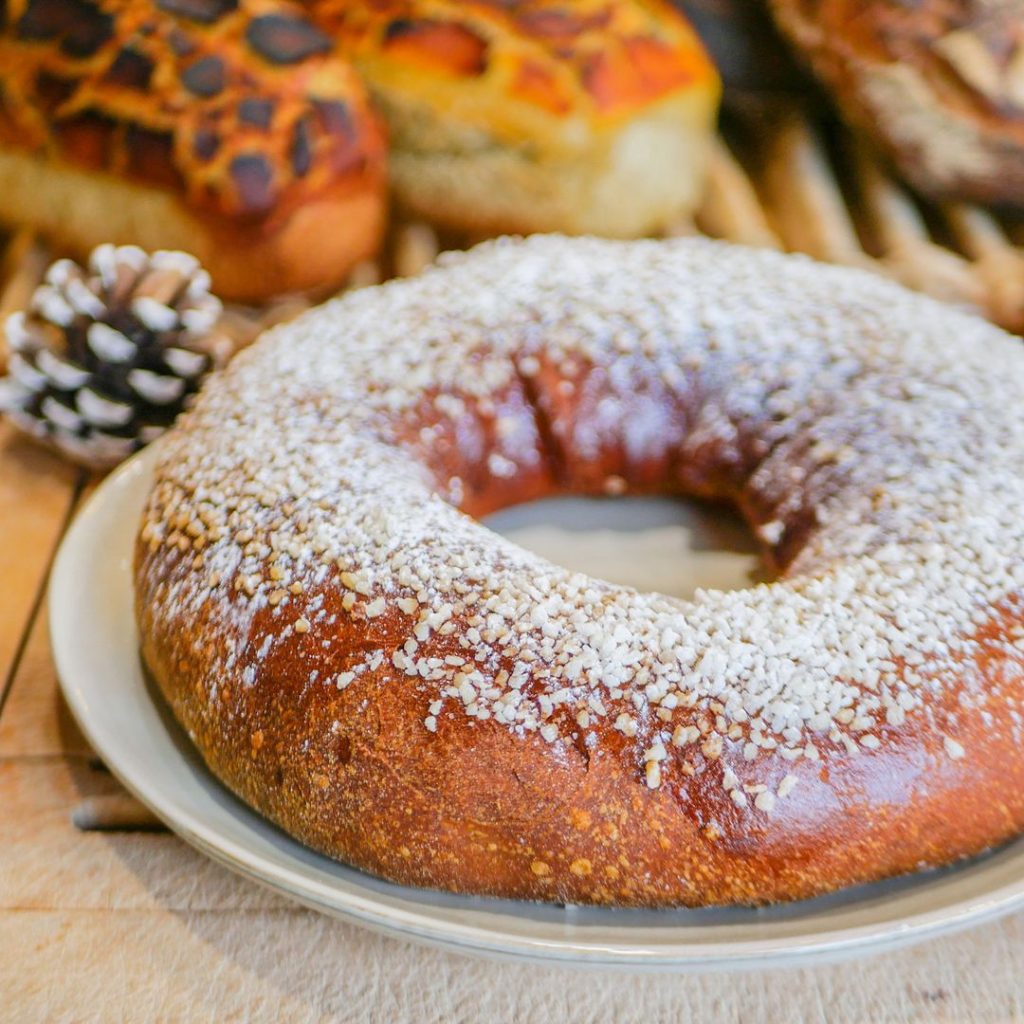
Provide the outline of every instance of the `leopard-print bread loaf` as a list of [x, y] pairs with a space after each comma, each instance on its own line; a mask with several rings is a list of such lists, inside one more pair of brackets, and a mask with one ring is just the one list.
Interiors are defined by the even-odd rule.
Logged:
[[107, 240], [191, 251], [210, 269], [216, 288], [224, 297], [254, 299], [291, 290], [322, 290], [341, 281], [354, 262], [373, 252], [380, 240], [385, 210], [384, 148], [381, 130], [357, 74], [335, 52], [334, 42], [296, 6], [274, 0], [8, 0], [0, 3], [0, 220], [39, 228], [69, 249], [81, 251]]

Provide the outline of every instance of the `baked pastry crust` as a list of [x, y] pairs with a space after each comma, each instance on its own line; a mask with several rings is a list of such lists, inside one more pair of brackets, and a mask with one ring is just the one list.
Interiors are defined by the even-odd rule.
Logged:
[[693, 209], [699, 201], [720, 91], [718, 75], [690, 26], [663, 0], [583, 0], [570, 5], [556, 0], [468, 0], [398, 0], [355, 4], [340, 0], [306, 0], [311, 16], [340, 43], [365, 78], [389, 123], [392, 179], [398, 198], [410, 211], [452, 228], [482, 233], [551, 231], [631, 237], [661, 229]]
[[108, 241], [192, 252], [209, 268], [220, 295], [249, 301], [292, 290], [323, 291], [342, 282], [355, 262], [375, 251], [382, 235], [385, 203], [383, 139], [350, 58], [366, 78], [389, 125], [395, 194], [410, 212], [470, 233], [551, 230], [629, 236], [661, 230], [692, 210], [699, 201], [719, 92], [718, 77], [689, 26], [661, 0], [587, 0], [570, 8], [550, 0], [357, 3], [308, 0], [303, 8], [276, 0], [11, 0], [0, 20], [0, 218], [40, 229], [78, 253]]
[[[417, 278], [354, 293], [267, 335], [212, 382], [163, 447], [137, 546], [136, 605], [144, 661], [212, 771], [247, 802], [308, 845], [396, 882], [498, 896], [619, 905], [754, 903], [792, 899], [955, 860], [1004, 841], [1024, 828], [1024, 705], [1024, 478], [1024, 349], [999, 329], [864, 273], [703, 241], [622, 243], [540, 237], [488, 245]], [[780, 574], [774, 583], [680, 602], [568, 573], [490, 532], [470, 517], [541, 495], [613, 491], [698, 495], [736, 503]]]
[[1024, 11], [1016, 0], [924, 0], [912, 4], [895, 0], [768, 0], [778, 23], [831, 93], [844, 117], [869, 136], [914, 188], [931, 198], [1024, 208]]
[[217, 292], [228, 298], [257, 299], [292, 290], [322, 290], [342, 282], [353, 264], [376, 250], [383, 228], [385, 194], [383, 137], [355, 70], [331, 52], [334, 44], [292, 4], [261, 0], [10, 0], [0, 21], [0, 215], [5, 221], [37, 227], [79, 253], [109, 241], [193, 252], [211, 272]]

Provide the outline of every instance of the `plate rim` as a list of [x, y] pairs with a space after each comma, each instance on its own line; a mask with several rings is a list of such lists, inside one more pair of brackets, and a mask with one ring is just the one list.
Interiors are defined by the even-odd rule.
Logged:
[[[481, 955], [525, 962], [602, 968], [683, 972], [777, 967], [809, 962], [824, 963], [883, 951], [982, 924], [1024, 906], [1024, 875], [1018, 880], [941, 907], [920, 911], [900, 921], [827, 930], [807, 936], [723, 940], [710, 945], [690, 941], [649, 945], [569, 938], [554, 940], [506, 933], [474, 923], [439, 922], [426, 908], [410, 909], [388, 906], [369, 889], [362, 893], [335, 892], [332, 900], [321, 882], [297, 874], [294, 868], [276, 865], [200, 821], [182, 802], [126, 769], [121, 757], [96, 731], [86, 699], [74, 682], [77, 673], [71, 654], [75, 639], [66, 635], [62, 611], [70, 593], [81, 586], [72, 568], [81, 557], [82, 536], [130, 494], [130, 480], [151, 470], [159, 448], [158, 442], [129, 459], [104, 480], [71, 519], [54, 557], [47, 588], [50, 645], [61, 693], [89, 744], [123, 786], [185, 842], [228, 869], [308, 907], [384, 933], [470, 955]], [[211, 784], [234, 796], [196, 756]], [[413, 895], [424, 890], [394, 886]], [[518, 902], [501, 900], [503, 908]]]

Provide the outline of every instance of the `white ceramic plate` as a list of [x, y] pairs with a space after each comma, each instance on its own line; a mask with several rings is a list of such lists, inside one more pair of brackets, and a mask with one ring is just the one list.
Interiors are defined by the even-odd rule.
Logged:
[[[52, 645], [65, 696], [87, 737], [117, 777], [180, 836], [221, 863], [307, 905], [385, 931], [455, 949], [537, 961], [676, 970], [771, 966], [878, 951], [989, 919], [1024, 905], [1024, 840], [954, 869], [849, 890], [818, 900], [767, 909], [628, 911], [556, 906], [452, 896], [388, 884], [316, 854], [291, 839], [239, 802], [211, 776], [147, 683], [140, 664], [132, 607], [131, 554], [138, 515], [151, 477], [152, 450], [126, 464], [102, 486], [71, 526], [54, 566], [50, 595]], [[691, 513], [673, 512], [666, 503], [628, 502], [574, 502], [539, 514], [536, 508], [504, 513], [494, 521], [505, 531], [568, 562], [580, 559], [607, 574], [642, 584], [646, 578], [678, 593], [691, 589], [694, 577], [740, 586], [751, 563], [750, 555], [712, 556], [700, 547], [720, 546], [721, 535]], [[588, 518], [601, 520], [602, 529], [590, 534], [589, 557], [575, 529]], [[666, 547], [685, 571], [665, 578]], [[618, 550], [615, 560], [595, 563], [598, 554]]]

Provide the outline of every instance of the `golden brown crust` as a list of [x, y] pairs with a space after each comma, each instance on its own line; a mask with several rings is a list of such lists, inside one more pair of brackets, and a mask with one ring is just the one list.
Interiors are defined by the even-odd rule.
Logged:
[[394, 187], [399, 200], [416, 214], [457, 229], [488, 233], [554, 231], [632, 236], [659, 230], [697, 206], [720, 90], [717, 74], [691, 27], [662, 0], [588, 0], [570, 5], [559, 0], [472, 1], [406, 0], [354, 4], [338, 0], [306, 0], [311, 16], [338, 41], [366, 79], [389, 123]]
[[[440, 721], [436, 733], [424, 732], [425, 700], [412, 693], [398, 693], [399, 675], [387, 664], [336, 697], [308, 684], [306, 664], [314, 641], [296, 634], [265, 667], [263, 685], [250, 688], [225, 680], [215, 703], [232, 711], [218, 714], [207, 697], [208, 680], [192, 641], [212, 632], [202, 613], [189, 629], [171, 635], [151, 616], [156, 574], [173, 583], [192, 559], [166, 553], [158, 560], [140, 543], [141, 582], [137, 603], [145, 663], [212, 770], [244, 800], [313, 848], [402, 884], [513, 898], [635, 906], [756, 904], [812, 897], [851, 884], [944, 865], [1010, 839], [1024, 829], [1024, 769], [1012, 739], [1024, 699], [1024, 674], [1005, 656], [1004, 637], [1022, 619], [1019, 605], [997, 610], [977, 634], [983, 650], [963, 671], [992, 691], [979, 701], [975, 687], [952, 687], [932, 704], [929, 715], [888, 733], [885, 749], [857, 755], [825, 740], [818, 743], [822, 761], [777, 762], [769, 775], [733, 756], [729, 762], [741, 785], [777, 790], [784, 776], [792, 777], [792, 794], [754, 824], [721, 786], [723, 762], [692, 746], [684, 759], [692, 773], [654, 792], [638, 783], [634, 748], [609, 722], [597, 725], [593, 747], [570, 743], [559, 758], [539, 736], [515, 737], [502, 725], [455, 716]], [[338, 582], [326, 581], [324, 612], [343, 623], [331, 639], [339, 661], [370, 645], [399, 647], [409, 624], [399, 616], [384, 616], [373, 623], [372, 633], [343, 613]], [[546, 469], [507, 482], [530, 498], [553, 494]], [[251, 619], [250, 644], [274, 630], [269, 608]], [[946, 745], [951, 730], [971, 753], [970, 766], [950, 759]], [[604, 454], [628, 475], [621, 451]], [[422, 653], [445, 655], [443, 643]]]
[[118, 244], [136, 244], [149, 251], [164, 249], [188, 251], [197, 256], [212, 275], [218, 295], [238, 300], [256, 302], [287, 291], [321, 293], [341, 279], [354, 261], [373, 255], [379, 245], [385, 212], [376, 191], [352, 190], [347, 183], [299, 206], [276, 230], [268, 233], [264, 225], [195, 211], [173, 193], [131, 182], [110, 174], [92, 172], [16, 149], [0, 149], [0, 203], [5, 204], [3, 218], [57, 240], [70, 251], [86, 256], [100, 239]]
[[[109, 233], [70, 222], [51, 225], [57, 236], [84, 249], [103, 241], [140, 241], [140, 233], [159, 237], [161, 227], [184, 234], [199, 227], [201, 255], [211, 262], [216, 287], [230, 297], [255, 298], [297, 288], [324, 288], [341, 282], [352, 263], [366, 254], [380, 231], [384, 205], [383, 142], [356, 72], [332, 53], [333, 42], [291, 5], [265, 0], [163, 0], [157, 4], [119, 0], [11, 0], [0, 35], [0, 144], [6, 153], [32, 155], [59, 173], [62, 167], [88, 174], [96, 186], [124, 181], [175, 200], [184, 223], [123, 228], [123, 221], [140, 220], [141, 208], [126, 219], [114, 204]], [[343, 220], [357, 208], [370, 212], [358, 215], [353, 233], [315, 231], [316, 219]], [[24, 220], [22, 208], [11, 203], [5, 217]], [[320, 248], [320, 260], [295, 257]], [[126, 189], [125, 203], [138, 194]]]
[[831, 92], [844, 116], [874, 140], [907, 180], [926, 196], [1014, 207], [1024, 206], [1024, 12], [1014, 0], [932, 0], [911, 4], [890, 0], [769, 0], [778, 23]]
[[449, 80], [475, 87], [483, 99], [482, 122], [501, 138], [500, 118], [516, 116], [502, 109], [519, 105], [537, 108], [554, 117], [617, 118], [630, 116], [682, 90], [699, 87], [715, 91], [718, 77], [691, 27], [662, 0], [587, 0], [570, 4], [557, 0], [472, 0], [456, 3], [445, 0], [397, 0], [354, 4], [339, 0], [304, 0], [312, 18], [339, 41], [376, 88], [401, 87], [402, 75], [419, 84], [428, 99]]
[[[1024, 693], [1019, 671], [1006, 667], [999, 639], [1020, 617], [1019, 607], [997, 613], [979, 633], [994, 639], [992, 648], [971, 668], [1002, 694], [979, 705], [965, 732], [959, 715], [958, 733], [972, 754], [969, 771], [946, 755], [944, 730], [965, 693], [953, 688], [934, 709], [934, 718], [895, 730], [884, 751], [865, 757], [822, 745], [823, 762], [779, 763], [770, 777], [744, 771], [742, 758], [732, 762], [741, 784], [777, 786], [786, 774], [797, 780], [790, 796], [754, 825], [721, 788], [721, 766], [693, 747], [688, 759], [694, 774], [677, 786], [652, 791], [638, 784], [631, 746], [609, 723], [600, 728], [594, 752], [570, 745], [559, 760], [538, 735], [517, 740], [500, 724], [455, 717], [439, 723], [437, 734], [425, 734], [420, 701], [395, 697], [396, 675], [386, 667], [332, 701], [306, 684], [304, 638], [297, 636], [268, 669], [274, 685], [244, 689], [227, 683], [219, 697], [232, 715], [210, 718], [203, 679], [189, 651], [190, 635], [170, 637], [155, 628], [143, 595], [138, 602], [145, 661], [213, 772], [251, 805], [305, 843], [344, 861], [402, 884], [513, 898], [631, 906], [757, 904], [805, 898], [876, 878], [942, 866], [1008, 840], [1024, 829], [1024, 769], [1011, 736]], [[374, 642], [402, 637], [404, 623], [387, 621], [376, 625]], [[360, 628], [338, 631], [337, 645], [358, 649], [368, 638]], [[252, 626], [257, 637], [270, 625], [258, 616]], [[345, 724], [328, 742], [334, 721]], [[161, 567], [182, 571], [167, 558]]]
[[[483, 250], [422, 278], [352, 295], [256, 346], [235, 362], [167, 441], [136, 549], [136, 608], [145, 663], [213, 772], [250, 804], [309, 845], [397, 882], [499, 896], [625, 905], [748, 903], [793, 899], [954, 860], [1006, 840], [1024, 828], [1024, 640], [1016, 447], [1024, 443], [1024, 416], [993, 418], [1024, 391], [1024, 357], [1015, 338], [868, 276], [705, 242], [634, 244], [538, 238]], [[723, 498], [737, 503], [783, 576], [769, 588], [674, 604], [573, 577], [480, 533], [445, 502], [475, 516], [547, 494], [604, 492], [611, 480], [621, 489]], [[586, 638], [600, 654], [574, 674], [567, 658]], [[772, 650], [784, 668], [744, 672], [743, 660]], [[678, 691], [652, 685], [678, 664]], [[586, 586], [586, 605], [565, 598]]]

